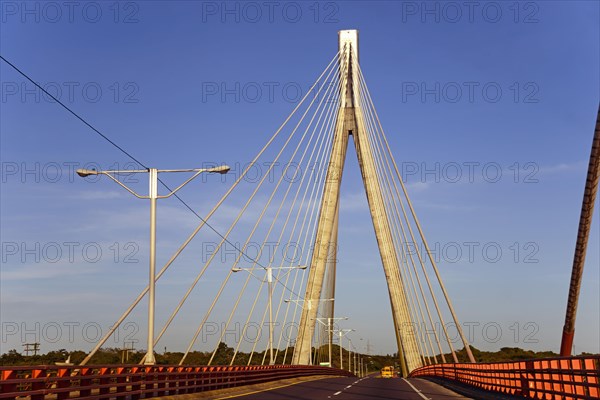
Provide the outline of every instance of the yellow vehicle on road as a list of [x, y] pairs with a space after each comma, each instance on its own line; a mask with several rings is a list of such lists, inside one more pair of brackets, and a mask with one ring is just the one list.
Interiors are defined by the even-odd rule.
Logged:
[[394, 376], [394, 367], [392, 366], [386, 366], [381, 369], [381, 378], [393, 378]]

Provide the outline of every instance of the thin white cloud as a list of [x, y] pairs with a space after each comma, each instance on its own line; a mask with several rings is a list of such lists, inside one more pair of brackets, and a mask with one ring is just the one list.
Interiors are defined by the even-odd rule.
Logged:
[[538, 171], [541, 173], [548, 174], [568, 172], [581, 171], [585, 171], [587, 164], [582, 161], [571, 163], [559, 163], [554, 165], [540, 166]]
[[65, 264], [55, 263], [41, 262], [37, 263], [23, 265], [3, 266], [0, 274], [3, 282], [10, 281], [24, 281], [45, 279], [45, 280], [58, 278], [64, 276], [82, 275], [94, 273], [100, 268], [89, 263], [63, 263]]
[[411, 193], [417, 193], [422, 192], [430, 188], [431, 187], [429, 183], [425, 182], [415, 182], [413, 183], [405, 184], [407, 191], [409, 193], [409, 197]]
[[340, 211], [344, 212], [363, 211], [368, 211], [368, 205], [366, 195], [363, 191], [356, 192], [347, 194], [342, 194], [340, 198]]
[[124, 197], [124, 193], [116, 191], [82, 191], [84, 192], [79, 192], [75, 195], [71, 196], [73, 199], [90, 200], [106, 200], [111, 199], [120, 198]]

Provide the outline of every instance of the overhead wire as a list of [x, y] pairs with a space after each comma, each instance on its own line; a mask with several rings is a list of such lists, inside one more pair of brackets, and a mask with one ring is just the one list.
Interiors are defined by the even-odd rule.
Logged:
[[[263, 152], [272, 142], [296, 111], [303, 103], [307, 96], [314, 87], [314, 84], [304, 97], [255, 158], [255, 159], [241, 175], [236, 182], [213, 209], [207, 218], [203, 218], [192, 209], [181, 197], [176, 194], [173, 195], [202, 221], [198, 228], [184, 243], [167, 264], [159, 272], [156, 276], [156, 281], [160, 278], [173, 261], [187, 245], [199, 230], [205, 225], [222, 238], [224, 237], [211, 225], [207, 221], [214, 212], [228, 196], [243, 178]], [[23, 71], [0, 54], [2, 60], [53, 100], [85, 125], [121, 152], [147, 170], [149, 168], [134, 156], [104, 134], [85, 119], [46, 90]], [[116, 330], [133, 309], [145, 295], [150, 288], [147, 286], [134, 301], [128, 309], [122, 315], [101, 340], [97, 344], [95, 348], [82, 360], [82, 365], [86, 364], [97, 351]], [[323, 72], [315, 82], [315, 85], [319, 82], [322, 76], [337, 59], [339, 54], [339, 51], [329, 63]], [[170, 191], [170, 187], [159, 178], [158, 181]], [[239, 250], [235, 244], [228, 242], [234, 249]]]
[[[252, 261], [252, 270], [258, 267], [266, 271], [274, 261], [274, 252], [268, 260], [268, 268], [260, 262], [265, 246], [272, 232], [280, 221], [280, 216], [293, 185], [290, 181], [255, 258], [247, 254], [248, 245], [270, 209], [284, 177], [311, 127], [312, 133], [299, 162], [300, 166], [310, 147], [309, 164], [314, 155], [324, 163], [328, 159], [333, 140], [326, 137], [336, 129], [335, 113], [341, 87], [346, 84], [347, 71], [343, 70], [347, 63], [341, 63], [344, 52], [338, 52], [329, 63], [306, 94], [266, 144], [204, 219], [178, 195], [173, 195], [200, 220], [199, 224], [156, 275], [156, 282], [205, 225], [222, 239], [218, 247], [197, 275], [160, 332], [154, 339], [154, 345], [161, 339], [224, 243], [230, 244], [237, 253], [235, 268], [242, 257]], [[385, 218], [392, 229], [384, 234], [381, 240], [394, 249], [398, 264], [399, 280], [391, 282], [406, 298], [406, 302], [399, 302], [405, 313], [426, 327], [427, 323], [421, 305], [423, 301], [443, 362], [445, 359], [416, 264], [411, 252], [406, 247], [410, 235], [426, 283], [454, 361], [458, 361], [432, 285], [412, 227], [416, 227], [445, 300], [469, 358], [474, 362], [472, 354], [440, 276], [387, 140], [360, 67], [354, 56], [351, 68], [355, 75], [355, 90], [364, 114], [357, 123], [365, 131], [369, 147], [373, 153], [374, 166], [382, 196], [384, 213], [375, 218]], [[315, 97], [308, 105], [269, 168], [224, 236], [208, 222], [214, 214], [279, 135], [322, 79], [330, 84], [323, 99], [318, 104], [281, 177], [275, 186], [241, 249], [228, 238], [304, 120], [324, 86], [319, 88]], [[321, 193], [324, 186], [324, 168], [314, 175], [312, 170], [310, 176], [316, 175], [313, 182], [307, 181], [299, 208], [295, 210], [296, 201], [303, 188], [304, 176], [299, 184], [277, 240], [279, 246], [292, 216], [296, 216], [290, 232], [290, 242], [294, 237], [300, 214], [304, 216], [297, 239], [306, 242], [315, 237], [318, 221], [318, 203], [313, 195]], [[278, 319], [286, 293], [290, 293], [291, 301], [287, 303], [284, 319], [285, 325], [292, 302], [296, 303], [291, 321], [295, 321], [298, 308], [317, 300], [317, 315], [332, 315], [334, 304], [321, 304], [320, 300], [331, 295], [335, 289], [335, 262], [326, 265], [326, 284], [320, 299], [301, 299], [300, 292], [305, 281], [306, 270], [295, 270], [291, 289], [289, 283], [292, 272], [282, 273], [283, 258], [274, 279], [281, 291], [274, 320]], [[3, 61], [112, 146], [145, 169], [149, 169], [135, 157], [50, 93], [15, 65], [0, 55]], [[146, 287], [82, 362], [83, 366], [108, 339], [148, 292], [149, 286]], [[184, 362], [231, 277], [232, 271], [230, 268], [180, 362]], [[429, 348], [422, 331], [415, 342], [417, 354], [427, 363], [432, 356], [437, 361], [431, 338], [428, 334]], [[213, 361], [222, 339], [238, 307], [252, 276], [248, 274], [210, 359], [209, 364]], [[253, 314], [264, 283], [264, 279], [255, 295], [243, 332]], [[317, 343], [322, 344], [323, 328], [313, 331]], [[315, 255], [308, 250], [304, 255], [306, 264]], [[285, 364], [291, 339], [289, 335], [283, 359]], [[259, 338], [254, 341], [248, 362], [250, 363]], [[241, 338], [230, 361], [233, 363], [241, 344]], [[315, 351], [318, 359], [323, 357], [321, 344]], [[321, 107], [325, 98], [335, 100], [328, 105]], [[277, 345], [277, 356], [283, 335], [282, 328]], [[408, 205], [412, 220], [408, 218], [403, 199]], [[309, 189], [308, 209], [302, 213]], [[317, 139], [311, 147], [312, 140], [320, 125]], [[318, 112], [320, 119], [312, 126]], [[160, 183], [169, 190], [169, 186], [159, 179]], [[262, 317], [263, 323], [267, 313], [266, 307]], [[409, 264], [409, 260], [414, 272], [414, 279]], [[296, 289], [297, 281], [301, 288]], [[265, 350], [263, 364], [267, 355]]]

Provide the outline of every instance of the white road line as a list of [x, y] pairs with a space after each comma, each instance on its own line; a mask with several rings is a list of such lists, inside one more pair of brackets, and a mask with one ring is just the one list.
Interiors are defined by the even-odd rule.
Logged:
[[353, 386], [351, 385], [348, 386], [347, 385], [345, 389], [351, 388]]
[[336, 396], [342, 393], [342, 391], [337, 391], [339, 392], [334, 393], [334, 396]]
[[414, 386], [406, 379], [405, 378], [401, 378], [420, 396], [420, 397], [426, 400], [430, 400], [429, 398], [425, 396]]

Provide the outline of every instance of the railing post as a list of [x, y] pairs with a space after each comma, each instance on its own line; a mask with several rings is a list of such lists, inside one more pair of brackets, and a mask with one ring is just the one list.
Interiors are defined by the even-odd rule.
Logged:
[[151, 397], [156, 397], [156, 389], [155, 382], [157, 377], [156, 376], [155, 370], [153, 366], [145, 366], [144, 384], [145, 382], [144, 389], [145, 387], [144, 394], [144, 398]]
[[[31, 386], [32, 391], [42, 390], [45, 391], [46, 381], [41, 379], [46, 377], [46, 369], [31, 369], [31, 379], [40, 379], [41, 381], [33, 382]], [[31, 396], [31, 400], [43, 400], [46, 394], [42, 393], [43, 394], [35, 394]]]
[[167, 381], [167, 376], [164, 370], [164, 367], [159, 367], [155, 366], [154, 369], [157, 382], [157, 396], [161, 397], [165, 395], [168, 391], [167, 390], [167, 386], [166, 379]]
[[593, 398], [600, 398], [600, 359], [596, 358], [597, 359], [587, 359], [583, 360], [585, 367], [585, 371], [587, 391], [587, 395]]
[[110, 368], [106, 367], [102, 367], [104, 368], [100, 368], [98, 372], [99, 376], [99, 383], [101, 387], [99, 389], [99, 395], [105, 395], [110, 393], [110, 386], [105, 386], [110, 384]]
[[125, 375], [125, 367], [117, 367], [115, 370], [116, 377], [115, 378], [115, 394], [117, 400], [124, 400], [127, 396], [123, 393], [127, 391], [127, 377], [123, 375]]
[[[64, 389], [70, 387], [70, 379], [71, 369], [66, 367], [64, 368], [58, 368], [56, 376], [56, 389]], [[70, 395], [70, 391], [57, 391], [57, 400], [69, 399]]]
[[136, 366], [131, 368], [129, 372], [130, 377], [131, 389], [131, 400], [138, 400], [141, 396], [141, 386], [143, 382], [143, 378], [145, 375], [145, 368]]
[[[531, 385], [533, 384], [535, 389], [535, 382], [532, 382], [532, 378], [535, 379], [535, 376], [533, 375], [534, 365], [533, 361], [527, 361], [524, 363], [520, 363], [521, 365], [525, 364], [525, 368], [521, 370], [520, 374], [521, 376], [521, 395], [527, 397], [531, 397], [532, 395]], [[534, 389], [533, 394], [536, 394]]]
[[92, 369], [88, 367], [80, 368], [79, 375], [80, 397], [86, 397], [91, 395], [91, 380], [90, 376], [92, 371]]
[[10, 370], [2, 370], [0, 375], [1, 379], [0, 384], [1, 391], [4, 393], [15, 393], [15, 396], [7, 398], [13, 400], [16, 398], [16, 394], [18, 385], [15, 383], [10, 381], [18, 378], [16, 370], [12, 369]]

